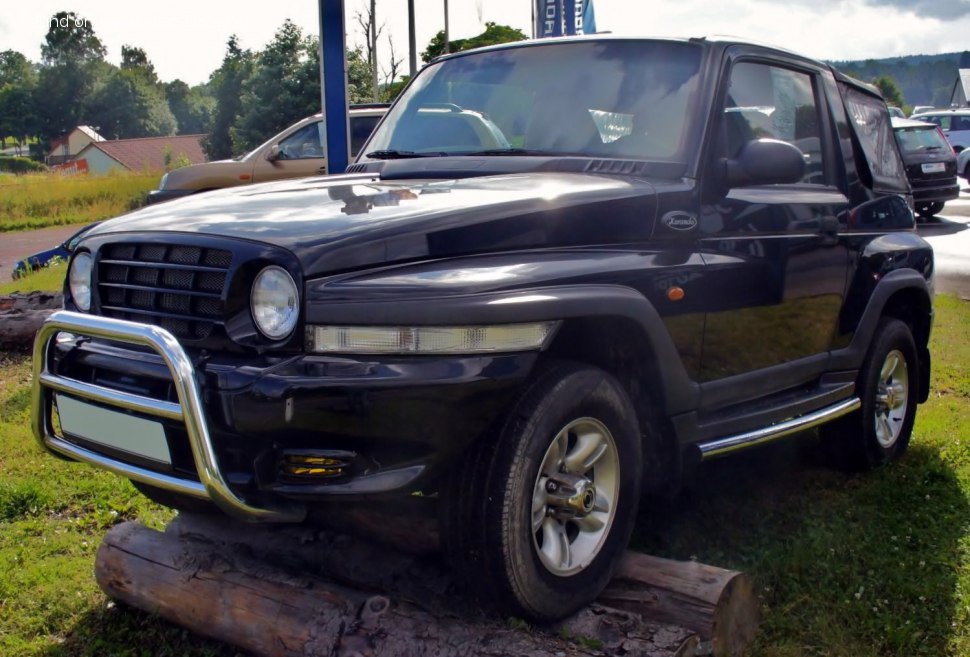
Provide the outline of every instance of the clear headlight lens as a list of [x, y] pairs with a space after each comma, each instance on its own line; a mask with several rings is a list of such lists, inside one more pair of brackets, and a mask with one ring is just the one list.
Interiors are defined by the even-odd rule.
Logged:
[[81, 310], [86, 312], [90, 310], [91, 304], [91, 280], [93, 265], [93, 259], [89, 253], [84, 252], [78, 254], [73, 258], [68, 275], [69, 291], [76, 306]]
[[166, 188], [169, 176], [169, 172], [168, 174], [167, 172], [161, 177], [158, 189], [161, 190], [167, 189]]
[[253, 285], [251, 297], [251, 305], [253, 318], [259, 331], [268, 338], [278, 340], [287, 337], [297, 325], [299, 314], [299, 295], [297, 287], [289, 273], [277, 266], [270, 266], [263, 269], [257, 276]]
[[532, 323], [486, 326], [442, 327], [311, 326], [306, 329], [310, 350], [317, 353], [378, 354], [466, 354], [529, 351], [541, 348], [557, 322], [538, 322]]

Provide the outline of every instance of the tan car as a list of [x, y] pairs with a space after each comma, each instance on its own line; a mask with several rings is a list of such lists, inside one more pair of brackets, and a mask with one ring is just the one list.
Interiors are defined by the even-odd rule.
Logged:
[[[328, 173], [323, 146], [327, 137], [321, 113], [306, 118], [287, 128], [251, 151], [233, 159], [213, 161], [172, 170], [162, 177], [158, 189], [149, 193], [148, 203], [157, 203], [209, 190], [288, 178], [303, 177]], [[388, 108], [386, 104], [351, 106], [349, 113], [351, 148], [352, 156], [356, 155]]]

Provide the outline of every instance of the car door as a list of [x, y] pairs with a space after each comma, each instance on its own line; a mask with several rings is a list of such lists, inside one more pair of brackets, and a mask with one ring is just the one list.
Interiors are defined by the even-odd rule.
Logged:
[[717, 160], [735, 158], [749, 141], [764, 138], [786, 141], [801, 149], [805, 163], [804, 178], [795, 184], [738, 187], [716, 195], [701, 208], [702, 254], [707, 267], [707, 307], [700, 372], [702, 405], [709, 408], [744, 401], [808, 381], [824, 371], [826, 354], [832, 345], [843, 300], [848, 264], [848, 249], [838, 240], [839, 224], [837, 217], [849, 207], [849, 200], [836, 184], [832, 129], [819, 72], [809, 67], [740, 59], [732, 62], [719, 111], [720, 129], [711, 154]]
[[253, 173], [254, 182], [263, 182], [280, 179], [326, 174], [326, 162], [324, 146], [325, 140], [322, 121], [312, 121], [296, 128], [281, 138], [275, 145], [270, 147], [276, 154], [268, 152], [257, 159]]

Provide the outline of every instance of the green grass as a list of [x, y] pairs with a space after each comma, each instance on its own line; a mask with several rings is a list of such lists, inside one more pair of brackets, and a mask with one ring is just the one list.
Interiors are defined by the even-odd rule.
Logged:
[[[912, 446], [902, 461], [866, 475], [848, 475], [813, 463], [810, 437], [705, 465], [693, 488], [672, 507], [644, 509], [634, 547], [656, 554], [743, 570], [753, 578], [762, 608], [763, 622], [753, 654], [759, 657], [964, 657], [970, 654], [970, 344], [970, 304], [948, 297], [939, 297], [933, 338], [934, 384], [931, 400], [920, 408]], [[0, 356], [0, 656], [35, 656], [116, 655], [231, 656], [237, 651], [195, 637], [149, 615], [111, 604], [97, 589], [92, 572], [96, 547], [108, 527], [133, 517], [160, 528], [172, 514], [144, 500], [125, 480], [87, 466], [59, 461], [37, 448], [28, 430], [30, 364], [25, 356]]]
[[157, 187], [161, 173], [156, 172], [114, 173], [102, 176], [87, 175], [67, 176], [51, 173], [0, 177], [0, 232], [39, 228], [50, 226], [84, 223], [110, 218], [140, 207], [145, 203], [148, 191]]

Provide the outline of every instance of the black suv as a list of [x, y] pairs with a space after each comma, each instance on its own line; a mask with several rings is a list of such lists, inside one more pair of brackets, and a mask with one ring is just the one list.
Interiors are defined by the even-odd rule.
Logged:
[[957, 179], [957, 159], [952, 148], [937, 125], [916, 120], [892, 118], [892, 124], [904, 163], [908, 180], [911, 184], [914, 204], [917, 214], [921, 217], [928, 218], [940, 212], [944, 208], [945, 202], [959, 197], [959, 187]]
[[933, 262], [932, 248], [915, 233], [908, 187], [885, 104], [875, 90], [793, 53], [738, 42], [594, 37], [506, 45], [441, 57], [423, 69], [394, 104], [346, 175], [310, 178], [215, 192], [148, 208], [102, 224], [85, 235], [70, 261], [67, 310], [54, 314], [37, 335], [33, 430], [50, 451], [117, 472], [153, 498], [177, 507], [201, 500], [244, 520], [296, 522], [319, 502], [421, 494], [438, 500], [445, 554], [472, 591], [504, 612], [543, 620], [563, 616], [597, 596], [631, 535], [642, 493], [665, 490], [689, 465], [815, 427], [859, 467], [883, 464], [906, 450], [918, 404], [928, 396]]

